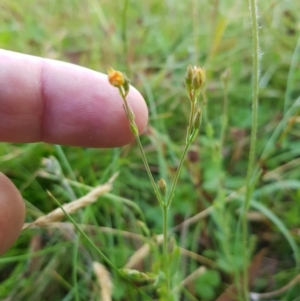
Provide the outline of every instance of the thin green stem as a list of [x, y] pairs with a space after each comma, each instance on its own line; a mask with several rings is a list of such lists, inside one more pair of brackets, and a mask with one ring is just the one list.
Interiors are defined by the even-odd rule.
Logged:
[[127, 32], [127, 15], [129, 0], [124, 0], [124, 5], [122, 13], [122, 32], [123, 46], [123, 50], [124, 52], [122, 56], [126, 59], [125, 60], [126, 72], [128, 72], [129, 66], [127, 61], [128, 57], [128, 49]]
[[[155, 193], [158, 201], [161, 207], [162, 209], [164, 205], [164, 202], [161, 196], [154, 179], [151, 172], [145, 153], [140, 140], [139, 135], [134, 133], [136, 141], [140, 151], [144, 165], [151, 183]], [[135, 122], [134, 117], [131, 112], [132, 112], [130, 107], [129, 106], [125, 95], [121, 89], [120, 92], [124, 102], [124, 106], [126, 114], [129, 120], [131, 125], [132, 125], [137, 129], [136, 123]]]
[[247, 212], [249, 208], [253, 187], [252, 183], [253, 171], [255, 160], [255, 154], [257, 134], [258, 103], [259, 74], [259, 41], [258, 32], [257, 9], [257, 5], [256, 0], [249, 0], [250, 12], [251, 12], [252, 32], [252, 41], [253, 63], [253, 81], [252, 112], [252, 126], [250, 144], [250, 149], [248, 165], [246, 181], [246, 190], [245, 201], [242, 216], [242, 239], [244, 260], [243, 273], [243, 291], [244, 299], [248, 300], [249, 293], [248, 284], [248, 258], [247, 253], [248, 241], [247, 237], [248, 232], [247, 217]]
[[116, 271], [117, 274], [123, 279], [124, 279], [131, 285], [140, 292], [140, 294], [148, 300], [153, 301], [152, 298], [151, 298], [138, 288], [132, 281], [125, 277], [123, 272], [112, 262], [109, 259], [92, 241], [81, 229], [75, 221], [70, 215], [71, 214], [67, 213], [63, 206], [60, 203], [49, 191], [48, 193], [49, 195], [56, 203], [59, 206], [66, 216], [74, 226], [76, 230], [80, 233], [93, 248], [98, 254], [106, 264]]
[[56, 203], [59, 206], [66, 216], [74, 226], [77, 230], [89, 243], [97, 252], [98, 254], [106, 264], [107, 264], [113, 269], [121, 276], [123, 276], [123, 274], [109, 259], [91, 240], [81, 229], [77, 224], [73, 218], [71, 217], [69, 213], [67, 213], [63, 206], [60, 203], [49, 191], [48, 194]]
[[72, 277], [74, 290], [75, 300], [78, 301], [80, 300], [79, 295], [78, 284], [77, 273], [78, 255], [78, 251], [80, 239], [80, 234], [76, 236], [75, 243], [73, 247], [73, 260]]
[[224, 144], [225, 136], [227, 128], [228, 120], [228, 89], [227, 84], [225, 84], [224, 89], [224, 97], [223, 114], [222, 123], [220, 139], [220, 155], [222, 159], [223, 155], [222, 157], [222, 151]]
[[192, 128], [190, 127], [192, 127], [193, 119], [195, 112], [195, 93], [193, 93], [191, 97], [190, 95], [191, 105], [191, 109], [189, 119], [187, 135], [187, 140], [190, 137]]
[[142, 157], [143, 162], [156, 195], [162, 210], [163, 216], [163, 269], [165, 273], [166, 281], [166, 289], [167, 297], [170, 298], [171, 291], [170, 286], [168, 250], [168, 211], [170, 207], [181, 169], [188, 150], [191, 145], [193, 138], [190, 136], [195, 136], [198, 130], [193, 129], [193, 121], [195, 114], [196, 105], [197, 91], [191, 92], [190, 91], [189, 95], [191, 102], [191, 110], [189, 119], [189, 123], [187, 133], [186, 145], [180, 159], [179, 165], [177, 169], [173, 183], [167, 200], [163, 200], [151, 172], [147, 159], [140, 140], [138, 130], [136, 125], [134, 116], [128, 104], [125, 91], [121, 88], [118, 88], [123, 100], [125, 112], [130, 123], [131, 129], [134, 135]]
[[[170, 292], [169, 273], [168, 252], [168, 246], [167, 248], [168, 242], [168, 211], [171, 205], [171, 203], [173, 199], [174, 193], [177, 183], [182, 166], [188, 150], [191, 144], [191, 142], [187, 142], [186, 144], [183, 152], [180, 159], [179, 166], [178, 166], [170, 192], [166, 202], [162, 208], [163, 212], [163, 249], [164, 269], [166, 277], [166, 286], [168, 297], [170, 297]], [[190, 134], [188, 130], [188, 136], [190, 136], [191, 132]]]
[[162, 209], [163, 213], [163, 263], [164, 261], [163, 265], [166, 279], [166, 288], [168, 296], [169, 297], [170, 292], [169, 273], [169, 269], [168, 250], [168, 208], [166, 204], [165, 203]]
[[144, 164], [148, 175], [154, 190], [159, 203], [162, 208], [163, 208], [164, 204], [164, 202], [162, 199], [159, 191], [156, 184], [151, 172], [147, 159], [140, 140], [138, 136], [136, 136], [136, 140], [142, 157], [143, 161]]
[[[247, 188], [249, 188], [251, 184], [251, 180], [255, 159], [255, 153], [257, 134], [258, 105], [258, 96], [259, 74], [259, 47], [258, 32], [257, 15], [257, 11], [256, 0], [249, 0], [250, 4], [251, 12], [252, 25], [253, 43], [253, 89], [252, 106], [253, 104], [252, 111], [252, 129], [251, 134], [250, 149], [248, 165], [247, 176]], [[247, 210], [250, 204], [250, 199], [247, 199], [246, 206]]]
[[[157, 198], [163, 213], [163, 269], [165, 273], [166, 281], [166, 290], [168, 299], [171, 291], [170, 288], [169, 277], [168, 242], [168, 210], [169, 206], [162, 198], [154, 179], [151, 172], [145, 153], [143, 148], [137, 131], [133, 131], [134, 136], [135, 134], [136, 141], [140, 151], [144, 165]], [[130, 123], [133, 128], [137, 129], [137, 127], [131, 109], [128, 104], [125, 93], [120, 89], [121, 94], [123, 99], [125, 111]]]
[[185, 147], [180, 159], [179, 165], [176, 172], [173, 183], [172, 184], [170, 192], [166, 202], [168, 209], [170, 206], [172, 201], [179, 176], [183, 163], [189, 148], [191, 146], [191, 142], [189, 139], [191, 135], [192, 132], [193, 118], [195, 114], [197, 91], [188, 91], [188, 93], [191, 103], [191, 108], [188, 126], [188, 128]]
[[187, 153], [189, 148], [191, 144], [190, 143], [186, 143], [185, 147], [180, 159], [179, 165], [176, 172], [173, 183], [171, 187], [171, 189], [166, 203], [168, 208], [170, 207], [174, 194], [174, 193], [177, 183], [182, 166]]

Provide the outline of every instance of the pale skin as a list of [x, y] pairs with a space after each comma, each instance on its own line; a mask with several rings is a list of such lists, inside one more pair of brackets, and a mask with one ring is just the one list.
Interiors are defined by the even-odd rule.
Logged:
[[[118, 90], [109, 84], [106, 75], [81, 67], [57, 61], [44, 59], [8, 51], [0, 49], [0, 142], [22, 143], [41, 142], [75, 146], [104, 148], [121, 146], [134, 140], [125, 114], [122, 106], [122, 102]], [[19, 192], [12, 182], [4, 175], [0, 173], [0, 255], [9, 249], [19, 236], [25, 217], [25, 208], [23, 200]], [[148, 119], [148, 111], [143, 98], [137, 90], [132, 87], [127, 98], [136, 118], [136, 122], [140, 133], [145, 129]]]

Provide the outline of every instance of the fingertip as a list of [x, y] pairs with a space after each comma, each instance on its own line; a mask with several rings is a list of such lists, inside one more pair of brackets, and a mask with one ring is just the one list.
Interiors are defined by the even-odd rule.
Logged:
[[24, 222], [25, 216], [25, 205], [23, 200], [19, 192], [12, 182], [7, 178], [4, 174], [0, 173], [0, 231], [0, 255], [7, 251], [13, 244], [19, 236]]
[[[57, 144], [90, 147], [115, 147], [124, 145], [134, 140], [129, 124], [124, 111], [121, 97], [118, 90], [109, 84], [107, 75], [82, 67], [63, 62], [35, 57], [3, 50], [0, 50], [0, 84], [1, 88], [0, 99], [1, 104], [0, 119], [0, 140], [8, 142], [35, 142], [40, 141]], [[128, 101], [135, 116], [137, 125], [140, 133], [144, 132], [148, 119], [148, 112], [146, 104], [142, 96], [135, 88], [131, 87], [128, 96]]]
[[[46, 103], [43, 116], [43, 136], [41, 140], [45, 142], [77, 146], [98, 147], [117, 147], [127, 144], [135, 139], [130, 130], [130, 126], [123, 108], [123, 102], [118, 89], [110, 85], [108, 81], [107, 75], [81, 67], [61, 62], [46, 61], [43, 70], [42, 82], [44, 103]], [[127, 98], [134, 113], [136, 122], [140, 133], [144, 131], [148, 121], [148, 110], [145, 101], [140, 93], [133, 87], [131, 87]]]

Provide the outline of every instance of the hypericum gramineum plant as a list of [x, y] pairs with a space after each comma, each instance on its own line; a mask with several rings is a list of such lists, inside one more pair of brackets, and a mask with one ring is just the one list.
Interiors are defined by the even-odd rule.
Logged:
[[161, 300], [173, 300], [172, 291], [170, 280], [169, 268], [171, 259], [168, 253], [168, 212], [172, 202], [180, 171], [186, 155], [189, 149], [196, 137], [200, 128], [202, 115], [201, 108], [197, 107], [197, 101], [205, 81], [205, 72], [203, 68], [189, 66], [186, 73], [185, 82], [187, 93], [190, 100], [191, 107], [189, 120], [187, 130], [185, 147], [181, 156], [177, 170], [170, 189], [168, 189], [165, 180], [161, 179], [156, 183], [153, 177], [144, 151], [140, 140], [137, 126], [135, 122], [135, 117], [133, 112], [130, 107], [126, 98], [130, 88], [129, 81], [125, 74], [108, 67], [108, 79], [111, 85], [118, 88], [123, 101], [123, 105], [125, 113], [129, 121], [131, 130], [136, 139], [144, 164], [162, 212], [163, 218], [163, 257], [161, 269], [164, 273], [163, 278], [164, 280], [158, 290]]

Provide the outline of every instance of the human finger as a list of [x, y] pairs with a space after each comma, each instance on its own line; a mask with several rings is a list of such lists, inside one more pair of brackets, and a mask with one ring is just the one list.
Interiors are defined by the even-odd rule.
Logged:
[[[130, 130], [129, 124], [123, 109], [122, 102], [118, 90], [109, 84], [106, 75], [78, 66], [62, 62], [12, 52], [0, 49], [0, 141], [11, 142], [36, 142], [41, 141], [58, 144], [91, 147], [114, 147], [130, 143], [134, 138]], [[148, 118], [148, 111], [144, 99], [135, 88], [131, 87], [128, 96], [128, 101], [134, 113], [140, 133], [146, 126]]]
[[4, 175], [0, 173], [0, 231], [0, 255], [9, 249], [18, 237], [21, 231], [24, 222], [25, 214], [25, 206], [21, 196], [19, 192], [12, 182]]

